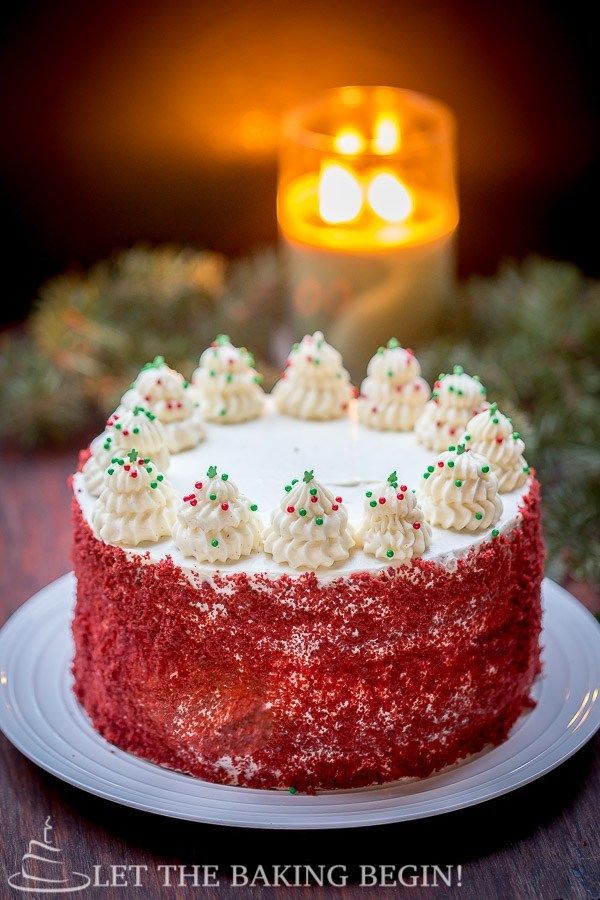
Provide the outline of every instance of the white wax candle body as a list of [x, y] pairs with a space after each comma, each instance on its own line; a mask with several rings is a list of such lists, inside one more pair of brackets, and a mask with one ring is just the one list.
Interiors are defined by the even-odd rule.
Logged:
[[385, 344], [389, 337], [394, 336], [405, 346], [418, 345], [435, 332], [453, 287], [455, 271], [454, 233], [428, 243], [409, 247], [399, 247], [382, 253], [354, 254], [307, 246], [281, 237], [296, 338], [318, 329], [324, 331], [329, 342], [339, 349], [355, 383], [363, 378], [367, 362], [379, 345]]

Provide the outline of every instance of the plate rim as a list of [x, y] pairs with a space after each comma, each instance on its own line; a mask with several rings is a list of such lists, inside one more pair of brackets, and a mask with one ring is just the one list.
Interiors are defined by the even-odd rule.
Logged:
[[[287, 791], [275, 791], [214, 784], [150, 763], [111, 745], [98, 735], [77, 703], [93, 738], [106, 743], [110, 750], [157, 769], [166, 777], [175, 776], [188, 778], [221, 792], [242, 791], [248, 795], [276, 797], [282, 805], [242, 811], [242, 819], [219, 817], [200, 807], [187, 811], [166, 808], [164, 799], [125, 798], [126, 788], [113, 785], [103, 787], [99, 775], [89, 773], [91, 784], [71, 773], [69, 761], [59, 755], [26, 723], [37, 739], [30, 743], [15, 711], [5, 702], [0, 702], [0, 729], [11, 744], [33, 763], [57, 778], [79, 789], [114, 803], [165, 817], [229, 827], [288, 830], [329, 830], [380, 825], [444, 814], [477, 805], [516, 790], [547, 774], [567, 760], [585, 745], [600, 727], [600, 704], [597, 693], [590, 706], [590, 713], [577, 729], [566, 730], [535, 757], [515, 770], [515, 777], [499, 787], [495, 781], [506, 781], [506, 775], [497, 775], [495, 779], [470, 788], [446, 786], [450, 793], [446, 796], [427, 799], [425, 790], [416, 810], [406, 810], [406, 796], [390, 797], [391, 804], [380, 809], [346, 813], [351, 819], [340, 822], [314, 820], [320, 816], [341, 816], [344, 803], [334, 812], [311, 805], [309, 795], [288, 796]], [[12, 632], [19, 629], [21, 619], [35, 615], [36, 608], [51, 594], [54, 604], [72, 606], [75, 582], [74, 572], [69, 572], [39, 590], [12, 613], [0, 629], [0, 675], [7, 675], [2, 670], [2, 652]], [[566, 590], [549, 579], [544, 579], [542, 589], [544, 616], [541, 642], [543, 646], [546, 616], [553, 603], [563, 604], [577, 631], [592, 626], [584, 635], [590, 645], [597, 640], [600, 660], [600, 625], [589, 611]], [[350, 791], [321, 792], [316, 797], [365, 794], [399, 787], [397, 782]], [[291, 821], [270, 821], [271, 816], [291, 816]], [[0, 700], [7, 680], [0, 679]], [[425, 808], [428, 802], [436, 806], [431, 810]], [[558, 751], [546, 758], [552, 747]], [[471, 796], [459, 796], [469, 789]], [[65, 705], [62, 716], [70, 714]], [[250, 821], [244, 820], [246, 815], [255, 817]], [[60, 760], [68, 766], [61, 769]]]

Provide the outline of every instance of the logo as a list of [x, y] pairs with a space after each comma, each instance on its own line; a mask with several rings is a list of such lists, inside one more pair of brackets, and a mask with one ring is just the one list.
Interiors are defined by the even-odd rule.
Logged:
[[50, 893], [63, 893], [80, 891], [90, 886], [90, 877], [82, 873], [76, 872], [68, 872], [67, 867], [63, 859], [61, 849], [55, 846], [51, 833], [53, 829], [49, 815], [45, 821], [43, 837], [43, 841], [29, 840], [28, 850], [23, 855], [20, 870], [9, 877], [8, 882], [13, 889], [23, 892]]

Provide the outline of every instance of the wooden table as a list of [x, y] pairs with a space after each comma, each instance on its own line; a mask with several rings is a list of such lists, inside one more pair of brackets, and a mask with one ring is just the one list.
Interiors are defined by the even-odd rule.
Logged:
[[[142, 865], [143, 887], [95, 889], [97, 897], [184, 898], [195, 895], [192, 889], [164, 888], [158, 865], [220, 865], [221, 893], [239, 897], [240, 890], [229, 886], [230, 864], [267, 867], [278, 864], [321, 865], [345, 864], [352, 875], [363, 865], [462, 865], [462, 886], [437, 888], [436, 897], [487, 898], [600, 898], [600, 743], [596, 738], [566, 764], [537, 782], [498, 799], [470, 809], [412, 823], [337, 832], [263, 832], [191, 824], [141, 813], [101, 800], [60, 782], [30, 763], [0, 735], [0, 899], [19, 896], [6, 885], [6, 876], [18, 869], [29, 840], [40, 836], [45, 816], [52, 815], [57, 844], [62, 847], [72, 870], [91, 873], [94, 865], [101, 865], [104, 879], [110, 865]], [[74, 452], [49, 455], [5, 454], [0, 471], [0, 623], [34, 592], [69, 569], [69, 496], [65, 478], [75, 465]], [[299, 893], [341, 893], [363, 897], [383, 894], [383, 888], [360, 888], [351, 882], [344, 892], [336, 888], [301, 889]], [[403, 891], [413, 898], [432, 893], [419, 887]], [[272, 888], [256, 888], [253, 897], [271, 894]]]

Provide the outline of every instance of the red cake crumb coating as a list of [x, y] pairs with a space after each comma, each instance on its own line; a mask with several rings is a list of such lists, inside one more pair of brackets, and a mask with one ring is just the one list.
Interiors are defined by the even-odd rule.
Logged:
[[97, 540], [74, 499], [74, 565], [78, 583], [73, 629], [76, 650], [73, 668], [76, 694], [99, 733], [117, 746], [159, 764], [216, 782], [263, 788], [295, 788], [301, 791], [364, 786], [410, 776], [424, 776], [503, 739], [530, 701], [530, 689], [539, 670], [540, 588], [543, 571], [539, 486], [535, 479], [523, 502], [520, 526], [472, 550], [452, 572], [418, 558], [410, 566], [319, 583], [313, 573], [274, 579], [240, 574], [215, 576], [212, 582], [193, 585], [169, 559], [153, 564]]

